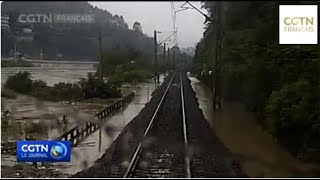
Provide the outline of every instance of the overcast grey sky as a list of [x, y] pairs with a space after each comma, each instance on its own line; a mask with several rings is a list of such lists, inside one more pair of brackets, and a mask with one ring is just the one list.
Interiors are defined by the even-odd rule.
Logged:
[[[123, 1], [117, 2], [110, 1], [106, 2], [98, 2], [89, 2], [91, 5], [99, 7], [97, 8], [105, 9], [114, 15], [115, 14], [122, 15], [125, 21], [128, 25], [131, 30], [134, 22], [137, 21], [141, 23], [143, 32], [149, 36], [153, 38], [153, 30], [164, 31], [168, 31], [158, 35], [158, 42], [163, 40], [170, 35], [169, 31], [173, 31], [173, 26], [170, 1], [163, 2], [149, 1], [133, 1], [127, 2]], [[176, 26], [178, 31], [178, 35], [177, 39], [179, 47], [184, 47], [195, 46], [202, 36], [204, 29], [204, 24], [205, 19], [200, 13], [193, 9], [190, 9], [185, 11], [181, 11], [176, 14]], [[174, 2], [175, 9], [178, 10], [183, 3], [185, 2], [182, 1], [178, 2]], [[201, 7], [200, 1], [191, 1], [192, 4], [199, 8]], [[205, 8], [200, 10], [203, 12], [206, 12]]]

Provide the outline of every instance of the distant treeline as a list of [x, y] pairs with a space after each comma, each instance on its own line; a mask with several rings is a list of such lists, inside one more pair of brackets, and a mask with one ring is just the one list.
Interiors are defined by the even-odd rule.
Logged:
[[[116, 47], [134, 48], [147, 54], [153, 54], [153, 38], [146, 36], [142, 31], [144, 25], [137, 22], [132, 25], [128, 25], [120, 15], [113, 15], [107, 11], [94, 7], [87, 2], [44, 2], [38, 1], [22, 2], [13, 2], [7, 1], [2, 3], [2, 16], [9, 15], [9, 22], [10, 32], [2, 28], [2, 57], [12, 56], [14, 49], [14, 43], [17, 42], [17, 51], [21, 53], [35, 58], [40, 56], [41, 50], [45, 59], [63, 59], [86, 60], [96, 60], [99, 53], [99, 47], [98, 34], [100, 30], [103, 37], [102, 43], [103, 51], [107, 52]], [[31, 23], [27, 24], [18, 22], [19, 14], [52, 14], [56, 13], [69, 14], [95, 14], [95, 23], [64, 23]], [[32, 32], [25, 32], [24, 28], [32, 29]], [[32, 41], [26, 40], [31, 37]]]
[[16, 60], [18, 61], [12, 60], [1, 60], [1, 67], [32, 67], [35, 65], [31, 62], [30, 62], [22, 60]]

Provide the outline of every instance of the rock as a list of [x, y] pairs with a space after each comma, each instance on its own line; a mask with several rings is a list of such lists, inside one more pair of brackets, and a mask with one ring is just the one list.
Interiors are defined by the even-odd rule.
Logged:
[[38, 169], [46, 169], [46, 167], [45, 166], [42, 166], [38, 167]]

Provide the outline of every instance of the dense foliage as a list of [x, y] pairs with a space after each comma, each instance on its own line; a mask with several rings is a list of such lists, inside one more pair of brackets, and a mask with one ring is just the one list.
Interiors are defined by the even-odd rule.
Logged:
[[[319, 85], [319, 59], [320, 47], [317, 45], [279, 45], [278, 38], [279, 27], [278, 24], [279, 6], [282, 2], [252, 1], [242, 2], [223, 2], [222, 19], [222, 55], [217, 64], [217, 73], [221, 80], [221, 89], [222, 95], [225, 100], [240, 100], [245, 103], [250, 111], [256, 112], [261, 123], [265, 129], [273, 135], [292, 152], [297, 155], [306, 153], [312, 149], [318, 152], [313, 158], [320, 160], [320, 113], [319, 94], [320, 90]], [[215, 59], [215, 55], [217, 28], [214, 23], [217, 21], [217, 9], [219, 2], [205, 2], [204, 6], [208, 11], [214, 22], [208, 22], [203, 37], [197, 46], [196, 53], [194, 60], [194, 72], [212, 87], [212, 75], [210, 76], [208, 72], [213, 69], [213, 63]], [[317, 2], [297, 2], [283, 2], [288, 4], [304, 3], [308, 4]]]
[[11, 89], [15, 90], [16, 92], [28, 94], [29, 93], [32, 91], [33, 83], [32, 78], [31, 80], [31, 75], [29, 72], [25, 71], [26, 72], [20, 72], [12, 76], [9, 76], [6, 82], [5, 83], [5, 87]]
[[119, 86], [115, 83], [111, 82], [107, 82], [104, 80], [99, 78], [91, 73], [88, 73], [88, 75], [87, 79], [82, 79], [80, 82], [80, 84], [82, 88], [83, 96], [86, 98], [101, 98], [120, 97], [121, 95], [121, 93], [119, 89], [118, 88]]
[[116, 84], [121, 85], [124, 83], [136, 83], [140, 82], [145, 81], [152, 78], [154, 70], [153, 57], [144, 54], [131, 48], [132, 49], [124, 48], [115, 48], [108, 52], [103, 55], [102, 66], [102, 72], [99, 64], [97, 71], [97, 76], [101, 72], [103, 77], [107, 77], [109, 82], [112, 82]]

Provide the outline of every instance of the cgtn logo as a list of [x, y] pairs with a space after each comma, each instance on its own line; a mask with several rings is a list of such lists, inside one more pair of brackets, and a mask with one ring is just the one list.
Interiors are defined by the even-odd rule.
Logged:
[[18, 141], [17, 144], [17, 161], [20, 162], [70, 162], [71, 141]]
[[317, 28], [318, 9], [317, 5], [279, 5], [279, 44], [318, 44], [318, 32]]
[[296, 17], [290, 18], [292, 17], [288, 17], [284, 18], [284, 20], [285, 25], [284, 30], [286, 32], [314, 32], [314, 28], [313, 26], [315, 22], [313, 17]]

